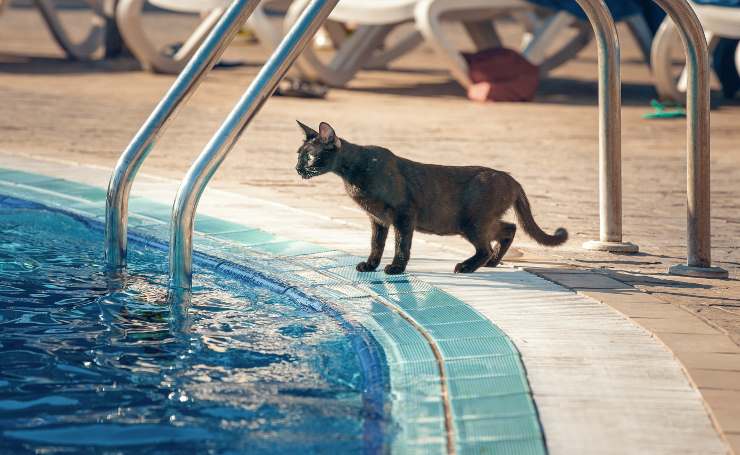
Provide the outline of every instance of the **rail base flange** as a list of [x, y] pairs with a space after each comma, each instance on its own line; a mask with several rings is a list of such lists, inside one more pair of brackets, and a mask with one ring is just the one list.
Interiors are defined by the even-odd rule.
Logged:
[[602, 251], [616, 253], [622, 253], [626, 254], [637, 253], [639, 250], [639, 246], [630, 242], [609, 242], [593, 240], [592, 241], [588, 241], [583, 244], [583, 248], [592, 251]]
[[678, 264], [670, 267], [669, 270], [669, 274], [673, 275], [699, 278], [720, 279], [724, 279], [728, 278], [728, 271], [720, 267], [711, 266], [707, 267], [701, 267], [691, 266], [684, 264]]

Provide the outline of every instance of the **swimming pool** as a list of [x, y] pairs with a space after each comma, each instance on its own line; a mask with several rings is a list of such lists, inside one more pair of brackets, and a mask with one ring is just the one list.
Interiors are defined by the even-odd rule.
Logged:
[[[381, 272], [358, 273], [354, 266], [364, 258], [301, 239], [283, 229], [282, 234], [267, 232], [293, 213], [266, 201], [248, 200], [228, 193], [218, 194], [217, 205], [220, 214], [226, 206], [230, 214], [224, 218], [199, 214], [195, 221], [195, 286], [239, 285], [269, 290], [307, 309], [314, 309], [332, 318], [347, 335], [344, 340], [351, 342], [363, 377], [362, 398], [363, 452], [378, 452], [440, 454], [459, 453], [546, 454], [544, 437], [521, 357], [509, 337], [486, 317], [460, 299], [410, 274], [388, 276]], [[106, 192], [103, 187], [105, 176], [95, 175], [96, 185], [79, 183], [76, 179], [91, 180], [92, 174], [81, 175], [79, 169], [55, 164], [35, 167], [33, 172], [0, 167], [0, 194], [65, 213], [102, 237]], [[134, 256], [141, 250], [166, 251], [171, 210], [168, 193], [158, 180], [146, 183], [144, 194], [131, 197], [129, 208], [129, 242]], [[163, 285], [166, 260], [160, 255], [151, 268], [141, 268], [134, 257], [131, 276], [142, 274]], [[175, 334], [194, 320], [174, 311]], [[116, 447], [90, 446], [92, 452], [118, 451]], [[88, 446], [59, 446], [66, 451], [84, 452]], [[166, 444], [147, 444], [146, 451], [157, 451]], [[143, 446], [123, 447], [124, 451], [135, 452]], [[0, 424], [12, 414], [0, 412]], [[214, 208], [206, 199], [206, 212]], [[244, 224], [244, 220], [254, 221], [257, 226]], [[157, 298], [164, 299], [164, 292], [160, 290]], [[196, 294], [206, 288], [196, 286]]]
[[298, 304], [284, 296], [202, 268], [189, 308], [170, 308], [167, 303], [164, 252], [155, 248], [133, 245], [129, 254], [129, 273], [113, 280], [102, 268], [102, 233], [84, 220], [17, 199], [0, 196], [0, 383], [0, 452], [49, 452], [114, 448], [118, 451], [154, 450], [158, 453], [237, 453], [354, 452], [383, 449], [383, 436], [379, 431], [386, 416], [369, 406], [368, 385], [358, 348], [362, 343], [352, 327], [332, 314]]

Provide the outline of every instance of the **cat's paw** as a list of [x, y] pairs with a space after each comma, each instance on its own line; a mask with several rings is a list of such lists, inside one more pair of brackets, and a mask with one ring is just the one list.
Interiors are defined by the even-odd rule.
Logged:
[[379, 264], [374, 264], [364, 261], [359, 263], [356, 266], [356, 270], [359, 272], [371, 272], [376, 270], [378, 265]]
[[473, 273], [478, 268], [474, 267], [473, 267], [468, 264], [462, 263], [457, 263], [454, 269], [454, 273]]
[[405, 265], [391, 264], [390, 264], [386, 266], [384, 270], [386, 274], [393, 275], [400, 274], [404, 272], [405, 270]]
[[486, 267], [492, 267], [490, 268], [496, 267], [501, 263], [502, 257], [499, 255], [497, 255], [486, 263], [486, 264], [483, 265]]

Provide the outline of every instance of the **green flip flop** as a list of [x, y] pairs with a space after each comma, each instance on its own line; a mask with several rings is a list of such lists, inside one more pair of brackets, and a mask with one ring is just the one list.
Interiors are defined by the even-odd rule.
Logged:
[[654, 112], [649, 113], [642, 115], [642, 118], [647, 119], [661, 119], [682, 118], [686, 117], [686, 111], [682, 105], [670, 103], [662, 103], [654, 98], [651, 102]]

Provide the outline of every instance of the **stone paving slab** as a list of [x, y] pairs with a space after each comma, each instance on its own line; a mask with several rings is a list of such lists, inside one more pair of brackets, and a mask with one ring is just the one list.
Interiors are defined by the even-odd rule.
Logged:
[[[603, 281], [604, 275], [580, 270], [577, 274], [564, 273], [560, 268], [553, 269], [533, 267], [526, 269], [555, 282], [564, 284], [582, 294], [611, 306], [649, 331], [670, 349], [679, 360], [693, 384], [698, 388], [707, 404], [716, 426], [721, 430], [731, 450], [740, 451], [732, 435], [737, 433], [740, 426], [740, 393], [740, 349], [725, 333], [708, 325], [689, 312], [676, 306], [668, 304], [646, 293], [638, 292], [626, 284], [614, 281], [622, 286]], [[603, 285], [595, 288], [594, 283]]]

